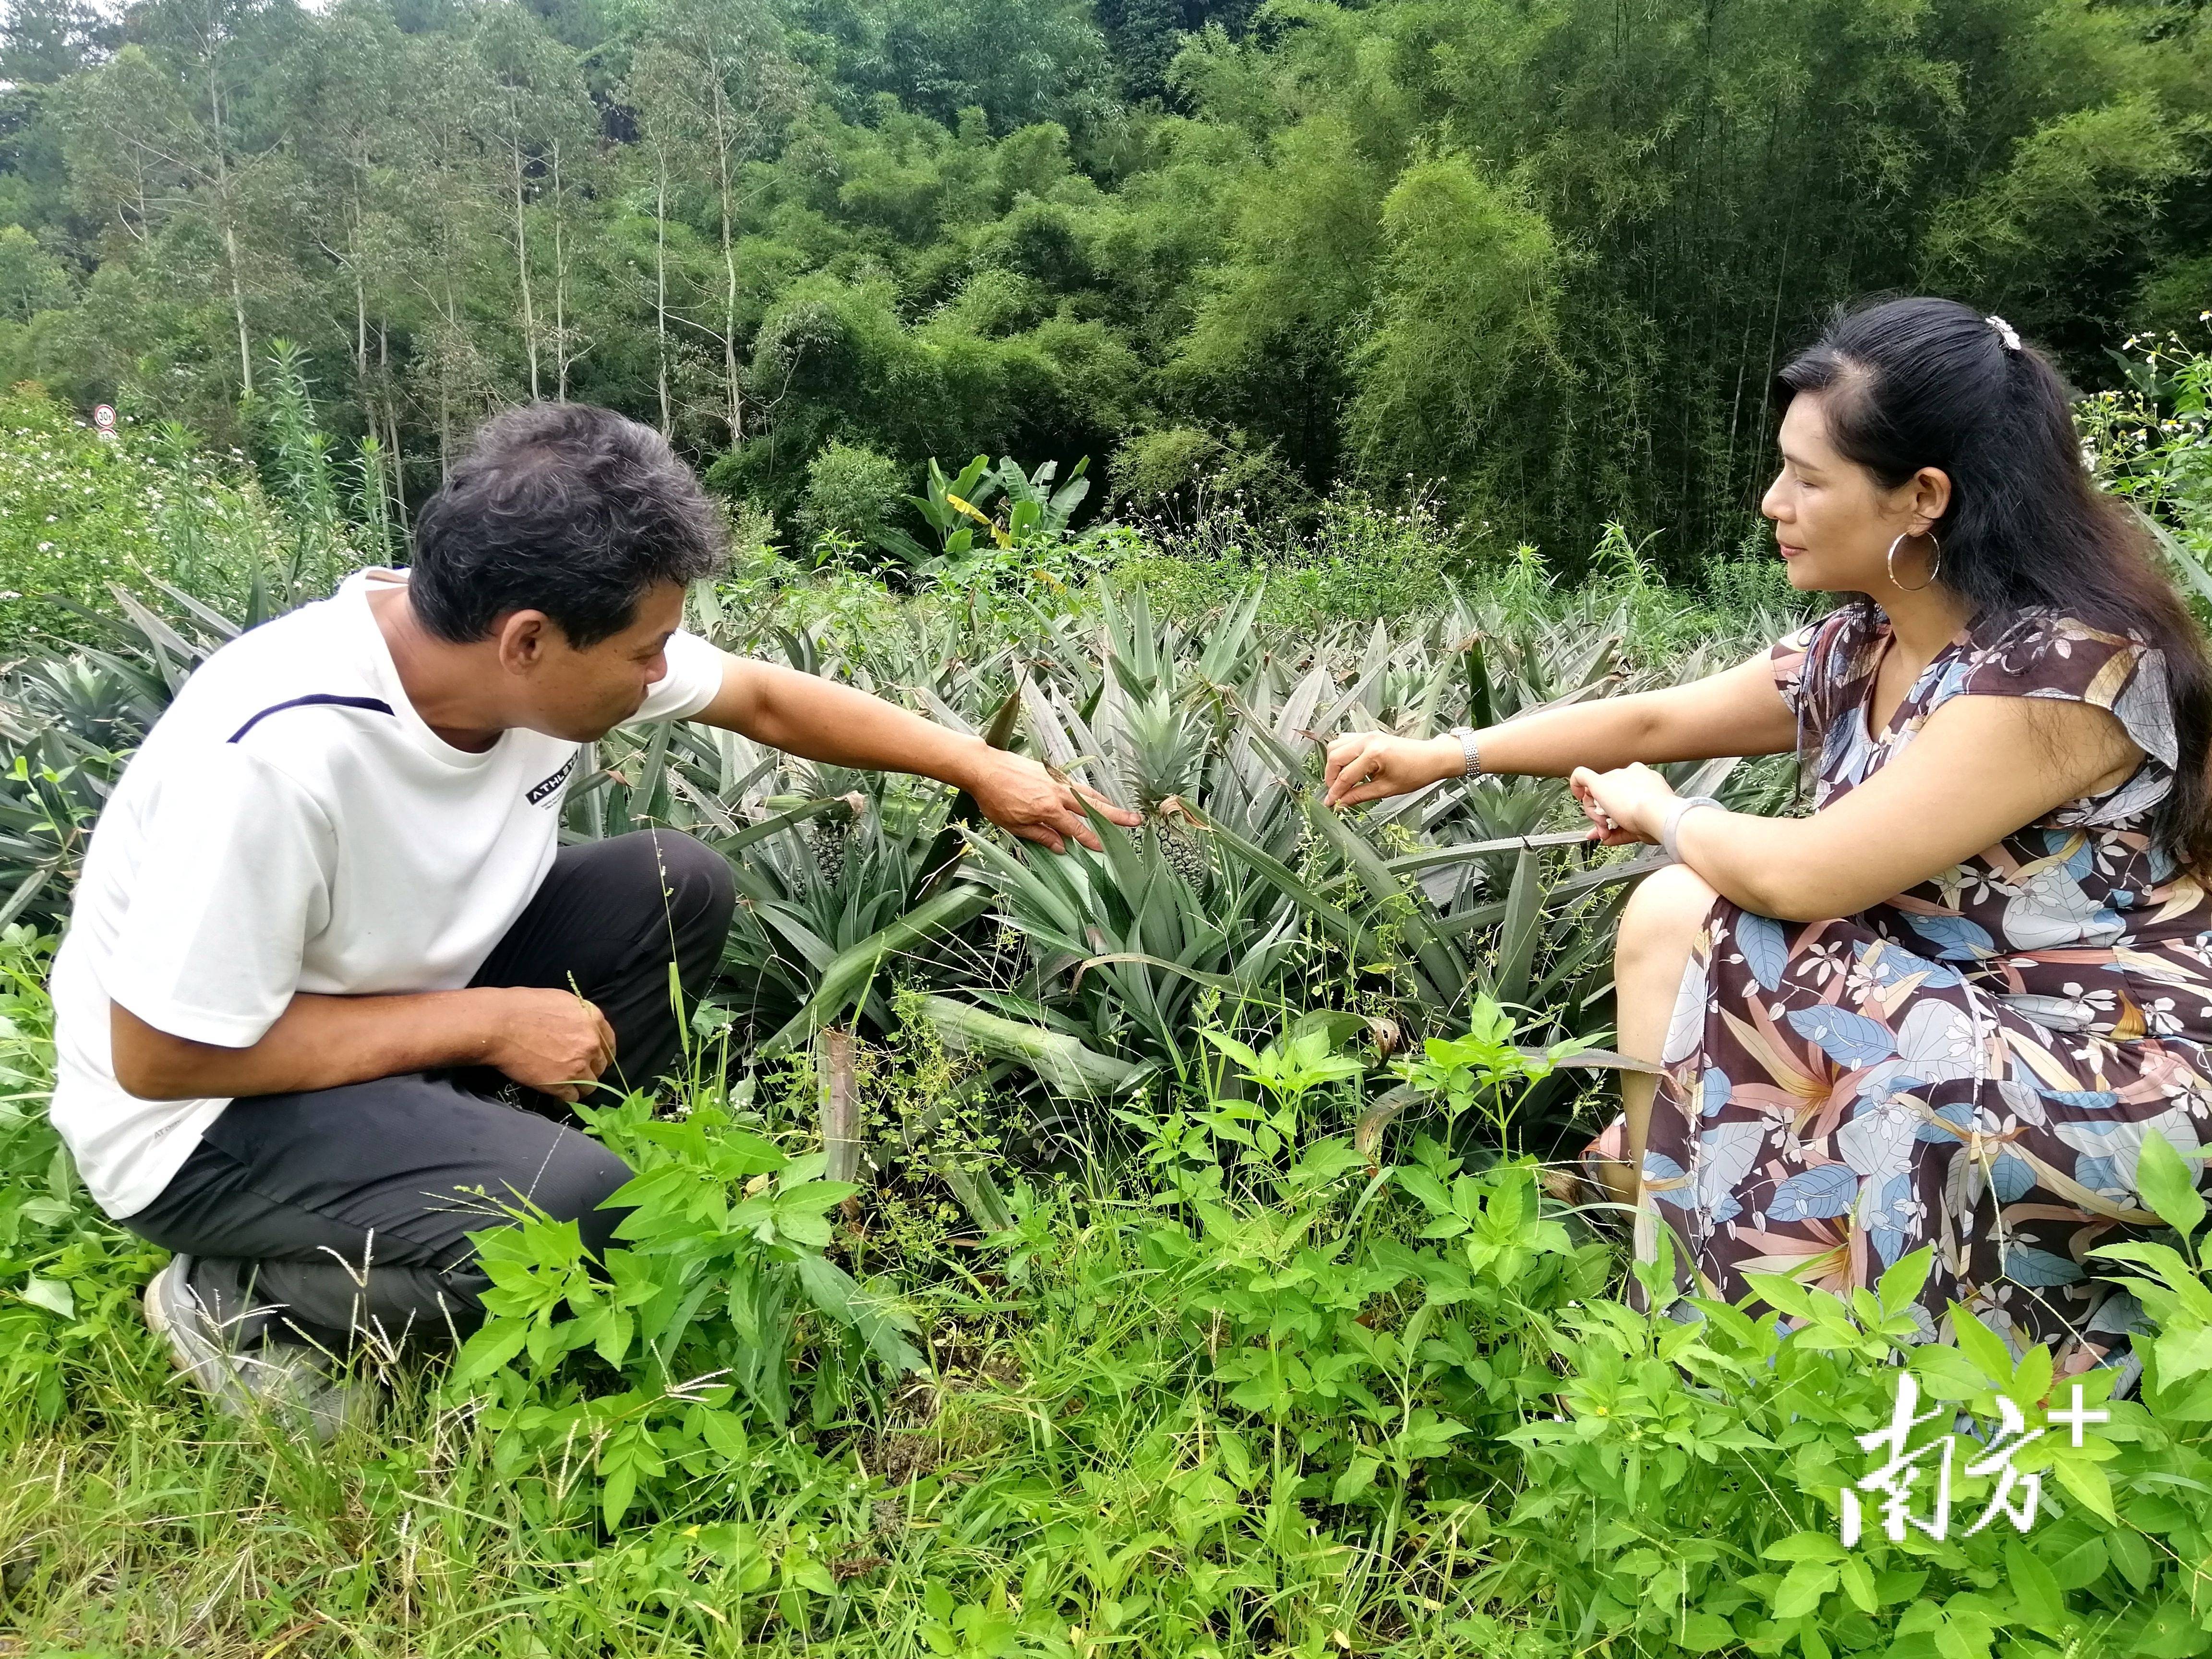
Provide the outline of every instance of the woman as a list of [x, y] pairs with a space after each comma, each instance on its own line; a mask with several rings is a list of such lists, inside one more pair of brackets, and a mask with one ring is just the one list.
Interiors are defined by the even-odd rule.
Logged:
[[[2199, 634], [2131, 521], [2087, 478], [2059, 378], [2004, 322], [1949, 301], [1914, 297], [1847, 313], [1779, 376], [1781, 471], [1764, 500], [1793, 587], [1852, 595], [1837, 611], [1735, 669], [1672, 690], [1549, 712], [1428, 742], [1370, 734], [1338, 738], [1328, 756], [1328, 799], [1340, 806], [1407, 791], [1463, 770], [1566, 776], [1604, 845], [1662, 842], [1678, 860], [1645, 879], [1623, 912], [1615, 963], [1620, 1047], [1663, 1071], [1627, 1081], [1623, 1116], [1594, 1148], [1608, 1186], [1640, 1203], [1639, 1246], [1648, 1255], [1661, 1218], [1685, 1240], [1705, 1292], [1740, 1297], [1748, 1273], [1782, 1272], [1844, 1292], [1924, 1243], [1936, 1254], [1920, 1305], [1932, 1336], [1957, 1300], [2016, 1342], [2050, 1341], [2076, 1370], [2123, 1347], [2132, 1303], [2095, 1281], [2088, 1249], [2152, 1218], [2134, 1189], [2138, 1150], [2154, 1129], [2186, 1154], [2203, 1139], [2212, 1060], [2212, 911], [2200, 880], [2212, 864], [2212, 676]], [[1679, 799], [1646, 763], [1796, 750], [1814, 789], [1810, 817], [1776, 821]]]

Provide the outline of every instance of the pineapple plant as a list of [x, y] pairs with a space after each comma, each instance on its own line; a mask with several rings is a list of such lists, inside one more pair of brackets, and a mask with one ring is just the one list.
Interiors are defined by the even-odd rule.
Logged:
[[[1144, 814], [1144, 829], [1101, 830], [1105, 851], [1053, 857], [1010, 842], [937, 786], [869, 778], [861, 794], [830, 793], [854, 781], [727, 732], [684, 725], [624, 730], [603, 739], [564, 802], [564, 838], [589, 841], [657, 823], [696, 833], [730, 858], [741, 902], [725, 956], [731, 1012], [762, 1058], [833, 1028], [870, 1040], [891, 1030], [894, 992], [912, 986], [948, 1021], [995, 1021], [972, 1042], [994, 1086], [1018, 1092], [1041, 1122], [1096, 1113], [1106, 1094], [1134, 1084], [1103, 1059], [1179, 1073], [1189, 1063], [1203, 994], [1250, 1006], [1333, 997], [1330, 962], [1358, 972], [1360, 1011], [1396, 1021], [1405, 1042], [1450, 1028], [1474, 990], [1540, 1012], [1533, 1036], [1547, 1042], [1605, 1023], [1611, 921], [1635, 860], [1577, 863], [1578, 835], [1547, 834], [1571, 813], [1558, 785], [1538, 780], [1455, 781], [1339, 817], [1313, 801], [1319, 743], [1368, 725], [1419, 733], [1686, 678], [1741, 655], [1747, 640], [1715, 640], [1670, 655], [1636, 638], [1637, 619], [1608, 597], [1565, 595], [1540, 609], [1474, 595], [1428, 617], [1287, 635], [1256, 623], [1256, 596], [1195, 623], [1153, 616], [1141, 592], [1105, 592], [1099, 610], [1040, 608], [1018, 623], [920, 600], [888, 626], [861, 614], [783, 627], [700, 599], [701, 624], [722, 644], [898, 696], [944, 724], [1030, 753]], [[58, 925], [88, 828], [118, 763], [191, 667], [239, 625], [191, 596], [167, 589], [148, 601], [120, 592], [109, 647], [22, 663], [0, 679], [0, 919]], [[1723, 789], [1720, 763], [1675, 782], [1691, 793]]]
[[1146, 836], [1169, 868], [1194, 892], [1204, 892], [1213, 868], [1211, 844], [1199, 806], [1212, 782], [1208, 760], [1223, 748], [1224, 720], [1207, 715], [1199, 698], [1179, 689], [1179, 678], [1224, 712], [1233, 700], [1232, 684], [1255, 668], [1252, 606], [1240, 605], [1203, 636], [1155, 623], [1141, 589], [1122, 602], [1108, 598], [1097, 652], [1104, 671], [1097, 679], [1091, 733], [1110, 757], [1124, 800], [1144, 816]]
[[1146, 830], [1171, 871], [1194, 890], [1203, 891], [1211, 868], [1204, 836], [1184, 802], [1199, 792], [1212, 733], [1187, 711], [1175, 708], [1168, 688], [1159, 685], [1141, 699], [1132, 699], [1123, 711], [1120, 770], [1130, 797], [1146, 820]]

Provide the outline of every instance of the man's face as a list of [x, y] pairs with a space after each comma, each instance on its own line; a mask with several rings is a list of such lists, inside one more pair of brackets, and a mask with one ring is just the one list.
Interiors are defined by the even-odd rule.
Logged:
[[501, 627], [501, 665], [516, 679], [520, 705], [515, 724], [561, 738], [580, 742], [594, 741], [635, 714], [651, 687], [666, 673], [665, 644], [682, 621], [684, 591], [678, 583], [654, 586], [641, 599], [628, 628], [580, 650], [572, 646], [558, 626], [538, 612], [521, 612], [503, 619]]

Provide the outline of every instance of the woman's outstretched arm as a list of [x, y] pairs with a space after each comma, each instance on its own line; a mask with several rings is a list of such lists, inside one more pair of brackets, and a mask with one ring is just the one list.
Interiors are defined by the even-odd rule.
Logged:
[[[1796, 721], [1776, 686], [1769, 655], [1764, 652], [1741, 665], [1681, 686], [1543, 711], [1486, 727], [1476, 735], [1484, 773], [1565, 777], [1580, 766], [1604, 771], [1629, 764], [1783, 752], [1796, 744]], [[1328, 746], [1326, 804], [1339, 807], [1396, 795], [1462, 773], [1464, 757], [1461, 743], [1452, 736], [1419, 740], [1379, 732], [1340, 737]]]
[[[2143, 757], [2112, 713], [2095, 706], [2045, 699], [1972, 696], [1954, 698], [1935, 711], [1909, 744], [1864, 782], [1807, 818], [1777, 819], [1707, 808], [1684, 813], [1674, 837], [1681, 860], [1717, 891], [1750, 911], [1791, 921], [1851, 915], [1945, 872], [2072, 800], [2104, 793], [2124, 781]], [[1662, 775], [1644, 766], [1632, 765], [1607, 772], [1577, 771], [1572, 784], [1595, 824], [1616, 826], [1597, 836], [1608, 846], [1659, 841], [1675, 796]]]

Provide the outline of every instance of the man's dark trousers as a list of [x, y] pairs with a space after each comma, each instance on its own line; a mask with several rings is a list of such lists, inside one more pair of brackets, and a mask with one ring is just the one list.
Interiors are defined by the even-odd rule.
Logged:
[[[523, 1108], [492, 1097], [506, 1079], [483, 1070], [402, 1075], [328, 1090], [234, 1099], [160, 1195], [123, 1224], [154, 1243], [195, 1257], [191, 1286], [242, 1342], [261, 1334], [276, 1308], [297, 1335], [339, 1350], [366, 1331], [392, 1340], [439, 1345], [474, 1328], [487, 1282], [465, 1234], [499, 1224], [525, 1201], [558, 1219], [574, 1219], [594, 1253], [605, 1249], [621, 1213], [599, 1207], [632, 1173], [617, 1157], [577, 1129], [562, 1103], [527, 1090]], [[659, 830], [561, 850], [542, 885], [475, 977], [475, 986], [573, 988], [602, 1009], [617, 1039], [615, 1065], [602, 1082], [647, 1088], [678, 1060], [683, 1045], [667, 971], [674, 961], [688, 1001], [708, 988], [719, 961], [734, 903], [732, 872], [722, 857], [684, 834]]]

